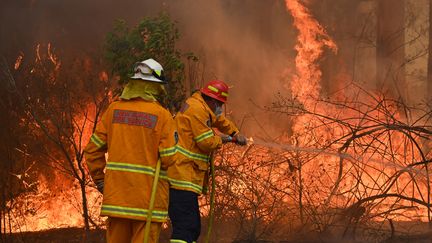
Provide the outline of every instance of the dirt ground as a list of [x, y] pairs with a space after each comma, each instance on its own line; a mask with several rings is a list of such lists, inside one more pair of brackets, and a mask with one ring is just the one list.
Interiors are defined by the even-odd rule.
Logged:
[[[99, 243], [105, 242], [105, 230], [90, 230], [87, 240], [83, 240], [86, 238], [85, 231], [81, 228], [62, 228], [60, 229], [55, 229], [44, 231], [36, 232], [32, 232], [16, 233], [11, 235], [5, 236], [0, 237], [0, 242], [3, 243], [77, 243], [84, 242]], [[160, 243], [169, 243], [169, 232], [161, 232]]]
[[[35, 232], [31, 232], [17, 233], [10, 235], [5, 238], [3, 242], [7, 243], [12, 242], [18, 242], [47, 243], [64, 242], [70, 243], [77, 242], [83, 242], [85, 238], [85, 231], [81, 228], [64, 228], [60, 229], [54, 229], [45, 231]], [[105, 242], [105, 230], [91, 230], [89, 234], [87, 242]]]
[[[0, 236], [0, 243], [69, 243], [90, 242], [99, 243], [105, 242], [105, 230], [91, 230], [86, 240], [83, 240], [86, 238], [84, 230], [81, 228], [61, 228], [59, 229], [54, 229], [45, 231], [17, 233], [5, 236], [4, 235]], [[323, 239], [322, 237], [311, 236], [309, 240], [304, 237], [302, 239], [273, 241], [235, 241], [232, 243], [343, 243], [367, 243], [363, 242], [342, 240]], [[395, 237], [392, 239], [388, 239], [379, 243], [432, 243], [432, 234], [424, 234], [408, 237]], [[161, 232], [160, 243], [168, 243], [170, 234], [169, 229], [166, 229]], [[199, 242], [203, 242], [202, 238]], [[220, 243], [218, 242], [211, 242], [214, 243]]]

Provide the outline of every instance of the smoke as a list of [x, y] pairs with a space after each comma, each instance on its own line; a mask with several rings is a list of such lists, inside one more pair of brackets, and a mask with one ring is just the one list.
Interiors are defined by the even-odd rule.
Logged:
[[30, 55], [36, 44], [51, 42], [57, 53], [62, 56], [73, 56], [79, 53], [95, 53], [101, 55], [101, 49], [106, 33], [111, 30], [116, 19], [124, 19], [131, 25], [135, 25], [144, 17], [155, 16], [162, 11], [167, 11], [178, 24], [181, 36], [178, 46], [183, 52], [193, 52], [198, 56], [205, 69], [202, 80], [196, 80], [198, 84], [213, 79], [226, 80], [232, 86], [227, 111], [233, 111], [235, 121], [242, 124], [249, 133], [257, 130], [255, 121], [244, 120], [244, 118], [253, 116], [255, 120], [261, 123], [274, 123], [274, 119], [265, 116], [257, 105], [261, 107], [270, 104], [274, 94], [288, 91], [282, 87], [287, 67], [291, 67], [294, 72], [294, 45], [296, 33], [292, 26], [292, 17], [285, 11], [284, 1], [277, 0], [267, 1], [245, 1], [223, 0], [196, 1], [190, 0], [146, 1], [128, 0], [119, 2], [112, 0], [79, 1], [31, 0], [14, 1], [6, 0], [1, 3], [0, 18], [0, 52], [7, 56], [11, 63], [21, 51]]
[[[184, 52], [193, 52], [200, 58], [205, 70], [202, 80], [195, 80], [199, 83], [217, 78], [227, 81], [232, 87], [227, 110], [233, 112], [234, 118], [238, 123], [242, 123], [243, 118], [251, 116], [276, 134], [289, 129], [289, 125], [280, 128], [280, 118], [275, 119], [264, 114], [255, 104], [262, 106], [269, 105], [274, 95], [279, 92], [285, 94], [289, 91], [285, 88], [295, 72], [295, 43], [298, 31], [293, 27], [293, 18], [286, 10], [284, 0], [252, 1], [220, 0], [194, 1], [190, 0], [167, 0], [161, 1], [139, 0], [127, 0], [123, 1], [107, 0], [80, 1], [74, 0], [2, 0], [0, 4], [0, 53], [6, 57], [9, 63], [13, 63], [21, 51], [25, 54], [24, 61], [29, 60], [37, 44], [50, 42], [58, 55], [71, 57], [82, 54], [102, 57], [101, 51], [106, 33], [111, 30], [116, 19], [124, 19], [131, 25], [136, 25], [142, 18], [155, 16], [162, 11], [167, 11], [178, 24], [182, 36], [177, 46]], [[309, 0], [304, 2], [310, 8], [319, 21], [340, 46], [340, 53], [336, 56], [329, 53], [320, 64], [323, 70], [322, 85], [324, 94], [338, 90], [350, 81], [366, 84], [368, 88], [375, 88], [376, 54], [374, 43], [376, 22], [372, 10], [376, 8], [373, 1], [346, 1], [340, 0], [328, 5], [325, 1]], [[252, 135], [258, 128], [256, 122], [250, 119], [243, 124], [245, 129]], [[422, 87], [423, 82], [418, 81], [414, 87]], [[414, 71], [420, 65], [407, 66]], [[327, 12], [333, 13], [330, 17]]]
[[[260, 106], [269, 105], [275, 93], [288, 91], [282, 87], [284, 82], [282, 78], [287, 66], [291, 66], [294, 72], [294, 53], [293, 48], [296, 34], [292, 26], [292, 17], [286, 12], [283, 1], [234, 1], [230, 0], [220, 1], [215, 0], [209, 1], [175, 1], [168, 7], [169, 11], [179, 23], [182, 36], [181, 47], [197, 53], [205, 64], [205, 74], [204, 81], [217, 78], [227, 81], [232, 87], [229, 100], [228, 110], [232, 110], [237, 123], [243, 123], [242, 130], [247, 131], [249, 135], [263, 129], [257, 126], [257, 122], [266, 125], [267, 132], [272, 132], [278, 119], [272, 119], [257, 108], [256, 103]], [[273, 133], [274, 134], [281, 134], [281, 130]], [[242, 120], [246, 117], [250, 117], [250, 120]], [[278, 125], [281, 126], [280, 119]]]

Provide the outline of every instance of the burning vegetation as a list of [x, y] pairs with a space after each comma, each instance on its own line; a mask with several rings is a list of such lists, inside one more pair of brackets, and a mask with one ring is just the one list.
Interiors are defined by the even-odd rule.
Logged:
[[[430, 70], [432, 65], [429, 46], [423, 42], [432, 43], [424, 25], [430, 28], [432, 21], [415, 10], [432, 6], [426, 1], [356, 0], [349, 4], [342, 0], [324, 1], [276, 0], [270, 3], [246, 3], [243, 9], [259, 17], [239, 16], [239, 27], [227, 20], [239, 15], [236, 1], [224, 0], [198, 4], [194, 9], [213, 9], [213, 21], [198, 13], [192, 20], [180, 11], [188, 2], [167, 1], [160, 6], [147, 5], [166, 12], [154, 18], [145, 18], [137, 27], [131, 28], [124, 21], [118, 23], [105, 42], [106, 53], [62, 49], [51, 41], [32, 43], [31, 49], [18, 47], [13, 54], [5, 50], [1, 61], [1, 108], [8, 117], [1, 122], [2, 148], [0, 166], [1, 204], [0, 219], [1, 239], [5, 242], [28, 238], [22, 232], [81, 226], [85, 229], [78, 239], [90, 242], [92, 230], [105, 228], [103, 219], [99, 217], [101, 197], [90, 180], [83, 156], [83, 149], [108, 103], [115, 98], [129, 70], [125, 69], [135, 60], [150, 54], [168, 63], [168, 74], [175, 83], [169, 91], [169, 99], [163, 101], [175, 113], [183, 98], [205, 81], [216, 76], [233, 84], [232, 98], [225, 111], [238, 121], [239, 127], [252, 137], [246, 148], [226, 144], [215, 156], [216, 174], [215, 223], [211, 242], [428, 242], [432, 239], [431, 188], [429, 165], [432, 161], [432, 112], [430, 100], [431, 82]], [[212, 33], [191, 40], [191, 28], [200, 33], [207, 33], [197, 22], [232, 34], [242, 29], [244, 46], [233, 47], [236, 41], [225, 36], [216, 41]], [[209, 196], [200, 198], [205, 223], [209, 210]], [[379, 15], [391, 5], [403, 15], [395, 16]], [[175, 42], [182, 48], [196, 53], [182, 53]], [[246, 29], [246, 23], [254, 23], [256, 28]], [[341, 24], [328, 14], [347, 21]], [[31, 0], [30, 9], [41, 3]], [[176, 26], [169, 17], [179, 20]], [[256, 8], [269, 9], [256, 13]], [[271, 54], [262, 54], [259, 50], [266, 50]]]

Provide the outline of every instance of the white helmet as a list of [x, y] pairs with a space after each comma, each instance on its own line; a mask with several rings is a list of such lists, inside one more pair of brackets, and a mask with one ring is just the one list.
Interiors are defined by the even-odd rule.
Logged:
[[130, 78], [135, 79], [140, 79], [148, 81], [156, 82], [161, 83], [166, 83], [165, 78], [164, 80], [163, 67], [158, 62], [153, 59], [150, 58], [141, 62], [136, 63], [134, 67], [134, 75]]

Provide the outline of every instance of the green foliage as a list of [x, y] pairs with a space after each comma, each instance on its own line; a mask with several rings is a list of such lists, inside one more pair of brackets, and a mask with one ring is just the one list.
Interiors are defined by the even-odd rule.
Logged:
[[126, 83], [133, 72], [133, 65], [137, 62], [150, 58], [154, 59], [161, 63], [164, 68], [165, 75], [169, 82], [167, 89], [169, 94], [167, 100], [172, 106], [176, 106], [183, 97], [183, 93], [184, 65], [181, 59], [182, 53], [175, 48], [175, 44], [179, 37], [179, 32], [175, 24], [166, 13], [162, 13], [154, 18], [145, 18], [136, 26], [130, 29], [124, 20], [118, 20], [113, 29], [107, 36], [105, 46], [105, 54], [107, 60], [111, 67], [112, 71], [115, 75], [119, 75], [121, 84]]

